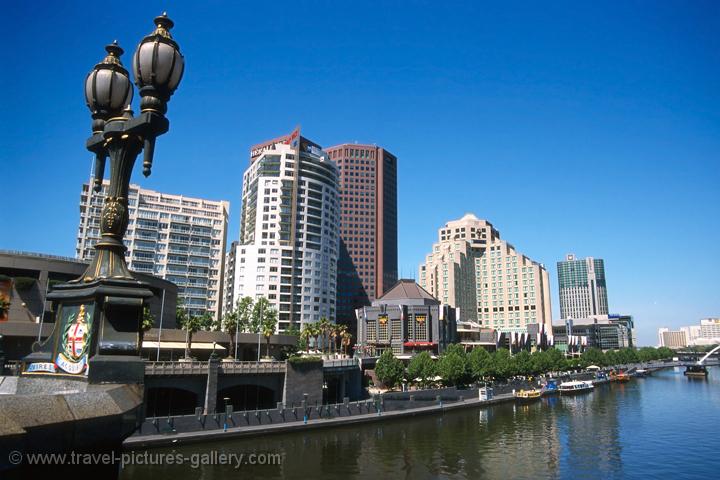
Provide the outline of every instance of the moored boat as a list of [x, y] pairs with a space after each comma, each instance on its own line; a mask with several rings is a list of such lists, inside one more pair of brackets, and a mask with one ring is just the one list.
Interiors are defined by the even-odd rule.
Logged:
[[544, 394], [547, 395], [555, 394], [559, 393], [557, 381], [554, 379], [548, 379], [542, 390], [543, 390]]
[[691, 377], [698, 377], [703, 378], [707, 377], [708, 373], [707, 368], [703, 365], [690, 365], [686, 367], [684, 375]]
[[622, 371], [618, 371], [620, 372], [613, 373], [612, 372], [610, 376], [611, 380], [619, 382], [627, 382], [631, 379], [630, 375]]
[[589, 381], [568, 381], [560, 384], [559, 389], [560, 393], [565, 395], [570, 394], [580, 393], [590, 391], [594, 389], [593, 383]]
[[538, 389], [534, 389], [526, 390], [523, 389], [515, 392], [515, 400], [519, 402], [530, 402], [541, 398], [542, 394], [542, 391]]

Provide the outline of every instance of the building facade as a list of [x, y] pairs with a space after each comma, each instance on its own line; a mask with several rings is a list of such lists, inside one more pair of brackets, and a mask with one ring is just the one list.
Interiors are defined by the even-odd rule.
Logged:
[[386, 350], [391, 350], [396, 356], [411, 356], [422, 351], [427, 351], [434, 355], [442, 353], [450, 343], [457, 343], [457, 329], [455, 309], [448, 305], [444, 305], [412, 280], [402, 279], [381, 297], [373, 301], [371, 306], [363, 307], [356, 310], [358, 335], [357, 346], [362, 355], [379, 356]]
[[608, 305], [604, 260], [590, 257], [583, 259], [578, 259], [572, 254], [568, 254], [565, 260], [557, 263], [559, 288], [560, 312], [562, 319], [573, 318], [586, 318], [598, 315], [608, 315]]
[[[153, 275], [166, 279], [178, 286], [178, 298], [190, 314], [197, 315], [210, 312], [216, 320], [222, 316], [222, 289], [229, 206], [228, 201], [214, 201], [158, 192], [130, 184], [128, 200], [129, 222], [124, 241], [126, 248], [125, 257], [130, 270]], [[86, 262], [92, 260], [95, 253], [94, 245], [100, 238], [100, 217], [109, 182], [105, 181], [101, 191], [97, 193], [86, 182], [82, 187], [80, 206], [80, 220], [76, 248], [76, 258]]]
[[326, 149], [331, 160], [338, 165], [341, 210], [340, 221], [340, 245], [337, 278], [337, 321], [354, 326], [356, 308], [370, 305], [372, 301], [381, 296], [397, 282], [397, 158], [382, 147], [358, 144], [341, 144]]
[[533, 261], [516, 250], [514, 246], [501, 239], [499, 231], [490, 223], [468, 214], [458, 220], [449, 222], [439, 230], [439, 241], [433, 245], [433, 249], [419, 269], [419, 285], [443, 302], [455, 307], [460, 321], [476, 322], [483, 327], [505, 332], [525, 332], [527, 324], [544, 323], [549, 331], [552, 326], [552, 317], [548, 274], [543, 265]]
[[[632, 341], [632, 330], [625, 321], [621, 322], [614, 318], [605, 315], [587, 318], [567, 319], [563, 322], [553, 325], [554, 346], [563, 351], [571, 350], [580, 351], [593, 347], [605, 350], [614, 350], [633, 346]], [[575, 340], [571, 341], [572, 336]]]
[[292, 133], [251, 147], [250, 165], [243, 177], [242, 207], [240, 237], [234, 251], [234, 279], [226, 298], [232, 298], [232, 305], [243, 296], [266, 297], [278, 312], [278, 330], [283, 333], [292, 325], [300, 329], [303, 324], [316, 322], [325, 317], [332, 321], [336, 319], [337, 265], [339, 250], [339, 221], [340, 209], [337, 168], [320, 146], [300, 135], [299, 128]]
[[683, 348], [688, 346], [688, 342], [685, 331], [680, 330], [672, 331], [667, 328], [658, 328], [658, 333], [659, 347], [678, 348]]

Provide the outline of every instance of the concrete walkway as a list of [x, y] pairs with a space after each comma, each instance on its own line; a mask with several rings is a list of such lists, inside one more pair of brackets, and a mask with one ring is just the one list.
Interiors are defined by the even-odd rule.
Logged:
[[255, 436], [337, 426], [344, 426], [357, 423], [376, 422], [467, 408], [487, 406], [515, 400], [512, 393], [498, 395], [489, 401], [482, 401], [478, 399], [470, 399], [456, 402], [402, 410], [387, 411], [380, 414], [372, 413], [326, 419], [316, 419], [308, 420], [306, 424], [302, 421], [244, 427], [238, 427], [228, 428], [226, 432], [221, 429], [158, 435], [134, 436], [127, 438], [122, 445], [127, 448], [154, 447], [212, 441], [249, 436]]

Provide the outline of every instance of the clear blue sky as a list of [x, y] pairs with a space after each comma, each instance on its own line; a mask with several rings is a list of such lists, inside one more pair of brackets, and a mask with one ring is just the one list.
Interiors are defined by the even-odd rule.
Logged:
[[521, 252], [546, 265], [550, 273], [555, 318], [559, 318], [555, 263], [567, 253], [605, 258], [611, 311], [634, 314], [642, 343], [654, 344], [657, 327], [696, 323], [703, 316], [720, 316], [720, 219], [720, 1], [529, 2], [188, 2], [78, 2], [5, 2], [0, 22], [2, 116], [0, 120], [0, 179], [4, 202], [0, 212], [0, 248], [74, 255], [80, 185], [89, 176], [91, 157], [83, 148], [91, 126], [82, 91], [84, 76], [103, 55], [103, 46], [116, 38], [126, 50], [125, 65], [140, 38], [152, 30], [152, 17], [166, 9], [177, 25], [173, 32], [188, 62], [185, 78], [169, 106], [170, 132], [158, 140], [153, 175], [145, 180], [137, 167], [133, 181], [161, 191], [232, 201], [229, 240], [237, 239], [241, 177], [251, 144], [282, 134], [301, 124], [305, 135], [323, 145], [352, 141], [374, 142], [387, 148], [399, 157], [399, 253], [401, 274], [413, 277], [444, 222], [470, 212], [491, 221]]

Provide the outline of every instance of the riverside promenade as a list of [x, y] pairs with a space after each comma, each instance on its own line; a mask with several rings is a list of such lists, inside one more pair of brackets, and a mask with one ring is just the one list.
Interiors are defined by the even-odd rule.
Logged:
[[[514, 401], [513, 390], [537, 387], [537, 382], [518, 381], [492, 386], [495, 395], [489, 400], [480, 400], [479, 388], [459, 389], [455, 387], [399, 392], [387, 392], [367, 400], [351, 402], [346, 398], [344, 402], [338, 404], [312, 405], [308, 402], [288, 407], [280, 402], [275, 408], [250, 411], [228, 411], [202, 415], [199, 410], [193, 415], [147, 418], [136, 432], [124, 441], [123, 446], [130, 449], [212, 441], [238, 437], [255, 436], [370, 422], [385, 421], [466, 408], [483, 407]], [[620, 365], [614, 367], [626, 371], [642, 368], [653, 370], [682, 366], [682, 362], [655, 362]], [[597, 378], [591, 371], [553, 376], [557, 380], [592, 380], [595, 386], [610, 383], [609, 378]]]
[[[219, 429], [161, 434], [136, 435], [126, 439], [123, 445], [127, 448], [138, 448], [191, 443], [220, 440], [229, 438], [280, 433], [309, 429], [323, 428], [369, 422], [386, 421], [420, 415], [432, 414], [465, 408], [488, 406], [514, 400], [514, 395], [510, 393], [496, 395], [490, 400], [481, 400], [477, 397], [470, 399], [461, 399], [443, 403], [442, 396], [432, 405], [384, 411], [383, 407], [371, 401], [365, 402], [353, 402], [353, 406], [360, 404], [368, 409], [368, 413], [360, 413], [343, 416], [342, 415], [326, 417], [317, 416], [306, 421], [301, 419], [284, 423], [254, 425], [230, 427], [226, 429]], [[305, 407], [316, 413], [324, 411], [338, 413], [341, 408], [352, 409], [349, 404], [337, 404], [318, 407]], [[232, 417], [242, 417], [236, 411]], [[217, 414], [221, 417], [225, 414]]]

